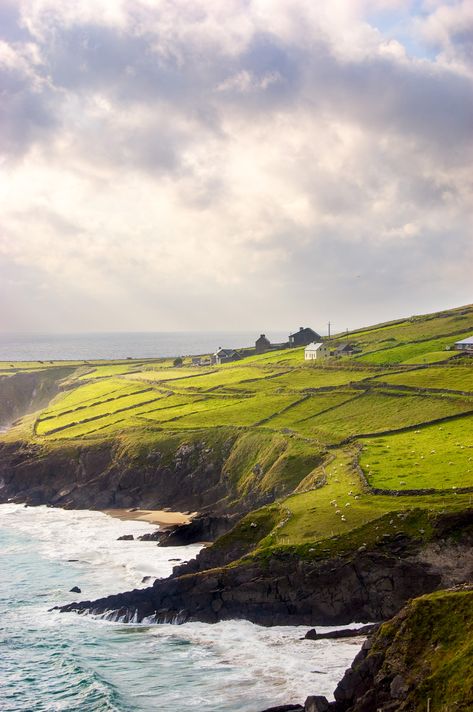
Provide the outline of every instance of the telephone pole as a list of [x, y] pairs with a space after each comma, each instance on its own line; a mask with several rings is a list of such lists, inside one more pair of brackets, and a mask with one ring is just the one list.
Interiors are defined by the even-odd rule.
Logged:
[[332, 322], [328, 321], [328, 340], [330, 340], [331, 332], [330, 334], [331, 330], [331, 323]]

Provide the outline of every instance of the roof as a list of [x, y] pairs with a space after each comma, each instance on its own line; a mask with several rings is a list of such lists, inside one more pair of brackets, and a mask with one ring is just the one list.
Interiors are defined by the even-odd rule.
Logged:
[[472, 336], [456, 342], [454, 343], [457, 344], [465, 344], [472, 345], [473, 347], [473, 336]]
[[316, 333], [312, 328], [308, 327], [300, 327], [300, 329], [296, 332], [292, 334], [290, 334], [290, 338], [297, 336], [299, 334], [309, 332], [316, 334]]
[[343, 344], [339, 344], [336, 349], [337, 352], [341, 352], [349, 350], [353, 350], [353, 345], [352, 345], [348, 343], [341, 343]]
[[214, 355], [231, 357], [231, 356], [240, 355], [237, 351], [233, 349], [229, 349], [219, 348]]
[[305, 347], [305, 351], [311, 350], [309, 351], [315, 351], [317, 350], [324, 345], [322, 342], [312, 342]]

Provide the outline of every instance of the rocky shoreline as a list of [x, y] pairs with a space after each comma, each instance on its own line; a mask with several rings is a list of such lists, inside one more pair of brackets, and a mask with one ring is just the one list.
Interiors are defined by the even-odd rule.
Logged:
[[[409, 538], [384, 540], [382, 549], [375, 547], [321, 560], [305, 561], [296, 556], [280, 554], [268, 560], [244, 559], [230, 566], [222, 566], [218, 548], [206, 548], [195, 560], [177, 567], [168, 579], [157, 579], [152, 587], [117, 594], [93, 601], [82, 601], [69, 604], [61, 610], [91, 613], [125, 621], [181, 622], [198, 621], [209, 623], [238, 618], [265, 625], [346, 625], [355, 620], [365, 622], [386, 620], [396, 614], [409, 599], [436, 590], [463, 583], [473, 568], [473, 509], [461, 514], [441, 516], [437, 524], [437, 535], [427, 544]], [[206, 568], [200, 569], [202, 559]]]

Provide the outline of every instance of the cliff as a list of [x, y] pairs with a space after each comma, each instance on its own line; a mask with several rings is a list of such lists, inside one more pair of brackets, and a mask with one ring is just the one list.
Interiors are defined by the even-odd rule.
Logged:
[[427, 710], [447, 712], [469, 712], [473, 707], [473, 589], [466, 587], [462, 590], [438, 592], [418, 598], [408, 603], [398, 615], [383, 625], [375, 635], [367, 641], [335, 691], [335, 703], [331, 704], [329, 709], [334, 712], [423, 712]]

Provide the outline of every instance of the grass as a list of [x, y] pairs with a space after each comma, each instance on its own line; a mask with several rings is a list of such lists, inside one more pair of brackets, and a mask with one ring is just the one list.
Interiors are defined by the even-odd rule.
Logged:
[[220, 387], [230, 388], [236, 384], [256, 381], [282, 372], [282, 369], [269, 368], [265, 368], [254, 366], [236, 366], [226, 365], [211, 373], [208, 373], [200, 371], [198, 375], [181, 380], [177, 385], [179, 389], [207, 391]]
[[273, 429], [292, 429], [302, 434], [306, 434], [306, 423], [320, 413], [333, 409], [359, 395], [356, 391], [339, 390], [328, 393], [310, 394], [303, 399], [296, 401], [296, 404], [281, 413], [274, 415], [267, 421], [265, 425]]
[[[446, 511], [457, 511], [469, 507], [469, 495], [439, 494], [419, 497], [415, 495], [395, 497], [369, 494], [366, 490], [356, 471], [356, 450], [349, 445], [338, 450], [333, 457], [312, 470], [299, 484], [295, 493], [261, 509], [259, 513], [271, 513], [273, 528], [260, 533], [260, 537], [255, 540], [251, 557], [267, 557], [279, 552], [295, 553], [306, 558], [319, 558], [327, 554], [336, 555], [364, 545], [372, 545], [387, 536], [392, 537], [402, 533], [421, 540], [428, 540], [433, 530], [433, 522], [436, 516]], [[230, 533], [233, 543], [238, 542], [241, 525], [244, 530], [255, 514], [251, 514]]]
[[339, 339], [356, 341], [366, 351], [424, 340], [432, 340], [436, 338], [451, 337], [451, 343], [457, 340], [456, 336], [473, 330], [473, 304], [455, 309], [424, 315], [420, 315], [373, 327], [357, 330], [346, 335], [342, 335]]
[[370, 484], [375, 488], [399, 490], [408, 489], [450, 489], [454, 487], [473, 487], [473, 416], [450, 421], [441, 425], [426, 426], [414, 431], [365, 440], [360, 459], [360, 464]]
[[271, 377], [261, 381], [240, 384], [239, 388], [244, 388], [259, 390], [262, 384], [264, 389], [278, 390], [276, 389], [303, 391], [309, 389], [315, 389], [339, 386], [366, 379], [373, 375], [372, 373], [363, 371], [358, 371], [347, 369], [323, 368], [315, 366], [308, 366], [301, 368], [293, 369], [281, 375]]
[[199, 413], [187, 415], [173, 423], [173, 428], [183, 428], [187, 429], [229, 426], [248, 427], [256, 425], [286, 408], [296, 401], [296, 396], [280, 395], [274, 395], [264, 396], [259, 395], [232, 401], [225, 401], [218, 405], [210, 401], [208, 408]]
[[36, 433], [39, 435], [46, 435], [58, 429], [62, 429], [72, 425], [86, 421], [97, 420], [103, 417], [117, 413], [123, 413], [127, 411], [137, 411], [138, 407], [145, 405], [149, 406], [162, 398], [162, 396], [151, 389], [132, 394], [117, 397], [112, 400], [76, 409], [64, 414], [46, 414], [36, 420]]
[[43, 412], [43, 416], [49, 416], [53, 414], [59, 414], [80, 408], [86, 408], [94, 406], [96, 404], [106, 402], [142, 391], [147, 387], [137, 383], [116, 379], [108, 379], [103, 382], [94, 382], [90, 384], [80, 385], [72, 390], [68, 390], [58, 395]]
[[406, 394], [401, 394], [395, 391], [374, 391], [362, 395], [349, 401], [330, 411], [314, 417], [305, 423], [316, 437], [341, 440], [347, 437], [400, 429], [473, 410], [473, 400], [459, 396], [455, 397]]
[[456, 364], [452, 366], [433, 367], [426, 369], [413, 370], [408, 372], [378, 377], [381, 381], [399, 386], [404, 385], [417, 388], [435, 388], [445, 390], [453, 390], [473, 393], [473, 367], [468, 364]]
[[445, 350], [452, 345], [457, 338], [449, 336], [440, 338], [411, 343], [403, 343], [390, 348], [384, 345], [381, 350], [377, 350], [356, 356], [356, 361], [369, 363], [375, 365], [387, 365], [411, 363], [422, 363], [429, 359], [431, 353], [436, 353], [435, 361], [442, 360], [447, 360], [458, 353], [454, 351]]

